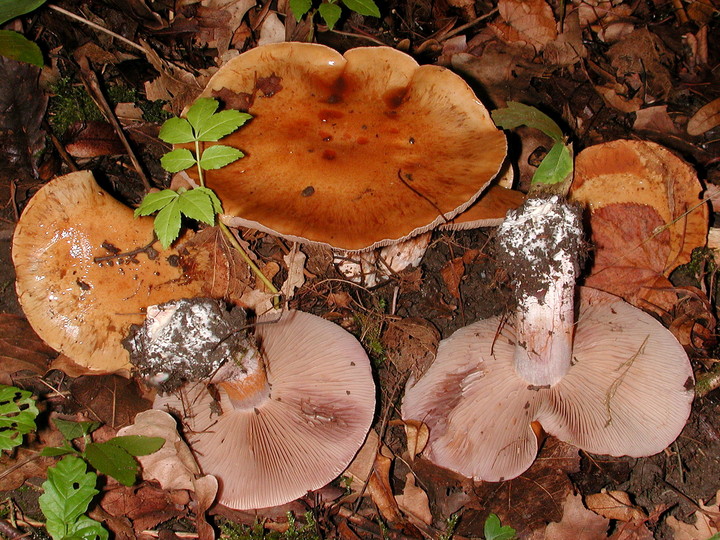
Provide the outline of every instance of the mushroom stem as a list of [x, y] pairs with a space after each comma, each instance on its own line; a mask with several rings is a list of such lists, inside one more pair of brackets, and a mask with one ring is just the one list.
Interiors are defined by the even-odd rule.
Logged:
[[510, 212], [498, 231], [498, 242], [503, 251], [499, 256], [510, 274], [517, 300], [515, 327], [517, 334], [514, 356], [515, 370], [530, 386], [549, 387], [561, 380], [571, 366], [574, 327], [574, 297], [579, 255], [582, 243], [582, 227], [578, 208], [567, 204], [560, 196], [530, 198], [516, 211]]

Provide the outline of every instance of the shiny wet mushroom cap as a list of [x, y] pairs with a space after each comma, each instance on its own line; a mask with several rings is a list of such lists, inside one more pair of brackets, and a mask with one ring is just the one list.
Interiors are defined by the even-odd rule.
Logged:
[[143, 323], [145, 307], [175, 298], [194, 296], [200, 291], [202, 282], [187, 280], [178, 264], [178, 252], [172, 249], [159, 252], [152, 246], [154, 238], [152, 218], [134, 219], [132, 210], [116, 200], [96, 183], [91, 172], [81, 171], [56, 178], [41, 188], [28, 203], [17, 225], [13, 239], [12, 254], [17, 276], [16, 287], [20, 303], [31, 325], [44, 341], [82, 366], [99, 373], [129, 370], [129, 356], [121, 344], [131, 324]]
[[325, 485], [342, 473], [362, 445], [373, 419], [375, 404], [375, 388], [367, 355], [357, 340], [342, 328], [317, 316], [297, 311], [289, 311], [281, 315], [271, 314], [259, 318], [256, 331], [258, 349], [236, 360], [241, 372], [229, 368], [230, 377], [220, 372], [209, 386], [207, 381], [190, 384], [178, 393], [157, 397], [154, 407], [167, 410], [181, 417], [188, 435], [188, 441], [204, 473], [216, 476], [220, 481], [219, 503], [235, 509], [255, 509], [287, 503]]
[[506, 139], [468, 85], [458, 76], [443, 67], [419, 64], [409, 56], [390, 47], [354, 48], [343, 55], [323, 45], [303, 43], [282, 43], [254, 48], [225, 64], [212, 78], [202, 95], [222, 99], [227, 107], [246, 109], [254, 118], [245, 126], [220, 142], [242, 149], [245, 158], [219, 170], [207, 172], [207, 184], [221, 198], [228, 224], [254, 228], [303, 242], [314, 242], [349, 251], [369, 250], [425, 232], [453, 217], [476, 200], [497, 173], [506, 154]]
[[573, 351], [574, 363], [564, 377], [554, 385], [542, 388], [532, 387], [516, 373], [513, 362], [517, 336], [511, 323], [504, 324], [496, 317], [477, 322], [459, 330], [441, 343], [435, 362], [419, 381], [409, 384], [402, 406], [403, 418], [424, 421], [430, 428], [430, 439], [424, 454], [437, 464], [478, 480], [499, 481], [516, 477], [531, 465], [537, 453], [537, 438], [530, 425], [537, 420], [548, 433], [591, 453], [639, 457], [659, 453], [676, 439], [687, 421], [693, 397], [693, 374], [685, 352], [671, 333], [649, 315], [613, 295], [589, 288], [581, 288], [579, 313]]

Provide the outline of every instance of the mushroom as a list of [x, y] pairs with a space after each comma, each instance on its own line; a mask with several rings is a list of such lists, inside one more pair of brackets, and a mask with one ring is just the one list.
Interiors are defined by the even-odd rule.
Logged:
[[154, 249], [153, 218], [134, 219], [132, 210], [119, 202], [97, 185], [91, 172], [82, 171], [55, 178], [40, 189], [29, 202], [19, 220], [14, 234], [12, 254], [17, 276], [16, 287], [20, 303], [31, 325], [43, 340], [81, 366], [96, 372], [115, 372], [129, 370], [129, 358], [121, 343], [131, 325], [143, 323], [145, 307], [177, 298], [196, 296], [203, 290], [205, 280], [188, 277], [179, 263], [182, 259], [176, 249], [160, 251]]
[[661, 451], [678, 436], [688, 417], [693, 396], [693, 374], [685, 352], [674, 336], [651, 316], [610, 294], [587, 288], [580, 288], [578, 315], [575, 319], [575, 281], [581, 229], [578, 211], [555, 197], [529, 199], [517, 212], [511, 212], [497, 233], [500, 244], [507, 256], [502, 262], [509, 270], [517, 292], [517, 310], [513, 321], [496, 317], [471, 324], [441, 342], [435, 362], [418, 381], [409, 381], [402, 407], [403, 418], [424, 421], [429, 427], [431, 437], [424, 454], [437, 464], [478, 480], [499, 481], [517, 477], [535, 460], [538, 444], [531, 423], [538, 421], [548, 433], [590, 452], [614, 455], [647, 456]]
[[373, 419], [375, 403], [375, 390], [368, 357], [359, 342], [344, 329], [319, 317], [298, 310], [258, 317], [254, 337], [246, 338], [244, 346], [235, 346], [235, 352], [210, 380], [192, 382], [175, 393], [157, 397], [153, 408], [164, 409], [181, 417], [188, 441], [203, 472], [217, 477], [220, 484], [218, 501], [234, 509], [253, 509], [284, 504], [325, 485], [342, 473], [362, 445]]

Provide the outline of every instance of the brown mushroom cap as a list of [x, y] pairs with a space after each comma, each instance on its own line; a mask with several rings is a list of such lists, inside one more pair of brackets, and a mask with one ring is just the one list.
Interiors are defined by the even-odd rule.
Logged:
[[649, 315], [610, 294], [587, 288], [581, 288], [579, 313], [573, 355], [576, 362], [562, 380], [550, 388], [532, 389], [515, 372], [513, 365], [515, 335], [512, 326], [495, 317], [463, 327], [441, 343], [435, 362], [419, 381], [407, 389], [402, 407], [403, 418], [424, 421], [430, 428], [430, 440], [424, 454], [437, 464], [478, 480], [499, 481], [517, 476], [529, 467], [535, 458], [538, 443], [530, 424], [536, 419], [548, 433], [590, 452], [614, 455], [647, 456], [663, 450], [679, 435], [689, 415], [693, 394], [693, 375], [687, 356], [673, 335]]
[[252, 509], [284, 504], [326, 484], [342, 473], [362, 445], [372, 422], [375, 405], [375, 390], [367, 355], [355, 338], [339, 326], [314, 315], [296, 311], [284, 312], [279, 322], [275, 313], [261, 317], [256, 330], [267, 372], [267, 384], [258, 384], [259, 378], [253, 373], [245, 381], [219, 383], [221, 415], [205, 384], [197, 383], [181, 392], [157, 398], [154, 407], [182, 411], [189, 436], [189, 442], [204, 473], [215, 475], [220, 481], [219, 503], [237, 509]]
[[13, 239], [13, 256], [17, 277], [16, 287], [20, 303], [30, 323], [41, 338], [55, 349], [63, 353], [80, 365], [99, 372], [113, 372], [129, 369], [129, 355], [120, 344], [131, 324], [141, 324], [145, 317], [143, 311], [147, 306], [198, 294], [202, 282], [189, 282], [184, 278], [182, 269], [172, 260], [179, 258], [176, 250], [165, 250], [151, 261], [145, 253], [112, 262], [96, 263], [93, 258], [107, 256], [113, 248], [124, 252], [143, 247], [153, 240], [153, 218], [134, 219], [132, 210], [119, 202], [98, 186], [90, 172], [82, 171], [56, 178], [41, 188], [28, 203], [17, 225]]
[[472, 90], [461, 78], [445, 68], [430, 65], [420, 66], [408, 55], [388, 47], [358, 48], [342, 54], [322, 45], [302, 43], [281, 43], [255, 48], [226, 63], [210, 81], [202, 96], [222, 98], [230, 107], [246, 106], [253, 119], [244, 127], [220, 142], [240, 148], [247, 156], [222, 169], [207, 172], [207, 183], [221, 198], [230, 224], [252, 227], [296, 240], [316, 242], [351, 251], [371, 249], [424, 232], [461, 212], [476, 199], [498, 171], [506, 153], [506, 140]]

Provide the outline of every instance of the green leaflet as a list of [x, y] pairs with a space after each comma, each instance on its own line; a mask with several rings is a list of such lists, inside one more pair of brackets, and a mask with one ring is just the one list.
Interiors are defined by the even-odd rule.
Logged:
[[342, 3], [349, 9], [361, 15], [377, 17], [381, 15], [378, 7], [373, 0], [342, 0]]
[[564, 140], [561, 128], [551, 118], [534, 107], [526, 105], [521, 103], [509, 101], [506, 108], [496, 110], [491, 113], [493, 121], [500, 127], [504, 129], [513, 129], [519, 126], [523, 125], [540, 130], [557, 142]]
[[0, 3], [0, 25], [16, 17], [23, 15], [32, 11], [44, 4], [46, 0], [2, 0]]
[[306, 13], [311, 10], [312, 4], [312, 0], [290, 0], [289, 2], [290, 8], [298, 23]]
[[512, 540], [516, 537], [516, 532], [511, 526], [501, 526], [500, 520], [496, 514], [490, 514], [486, 520], [484, 527], [484, 536], [486, 540]]
[[573, 172], [573, 160], [569, 148], [562, 142], [556, 142], [536, 170], [531, 181], [532, 184], [553, 184], [564, 181]]
[[178, 203], [177, 197], [157, 213], [154, 223], [154, 229], [163, 248], [167, 249], [178, 236], [181, 224], [181, 214]]
[[215, 221], [215, 212], [212, 200], [206, 191], [200, 191], [197, 189], [182, 192], [178, 200], [179, 209], [182, 214], [192, 219], [203, 222], [209, 225], [214, 225]]
[[323, 3], [319, 5], [318, 11], [320, 15], [327, 25], [330, 30], [334, 28], [342, 13], [342, 9], [338, 4], [332, 3]]
[[142, 216], [146, 216], [154, 213], [162, 209], [179, 196], [177, 192], [173, 190], [167, 189], [159, 192], [151, 193], [145, 196], [140, 206], [134, 212], [135, 217]]
[[139, 470], [139, 466], [135, 458], [122, 448], [112, 443], [112, 439], [103, 443], [88, 443], [85, 450], [85, 456], [92, 467], [93, 467], [99, 472], [111, 476], [127, 487], [134, 484]]
[[199, 164], [205, 170], [213, 170], [221, 168], [231, 163], [244, 156], [242, 152], [236, 148], [224, 145], [214, 145], [205, 150], [202, 154]]
[[35, 419], [39, 412], [32, 397], [32, 393], [13, 386], [0, 385], [0, 450], [9, 450], [23, 443], [23, 435], [36, 430]]
[[55, 540], [60, 540], [65, 538], [108, 539], [108, 533], [100, 524], [83, 515], [87, 510], [93, 498], [99, 492], [95, 488], [97, 477], [95, 473], [87, 471], [87, 465], [81, 458], [74, 456], [67, 456], [47, 470], [47, 479], [42, 485], [44, 492], [39, 499], [40, 507], [46, 518], [46, 528], [51, 537]]
[[44, 66], [44, 61], [42, 53], [37, 44], [29, 40], [17, 32], [6, 30], [0, 30], [0, 55], [19, 61], [24, 62], [40, 67]]
[[193, 153], [188, 149], [184, 148], [180, 148], [171, 151], [162, 156], [161, 161], [161, 166], [169, 172], [176, 173], [191, 167], [197, 163]]
[[72, 440], [89, 434], [96, 430], [101, 425], [99, 422], [85, 421], [80, 422], [64, 420], [59, 418], [56, 418], [52, 420], [56, 427], [67, 441], [72, 441]]

